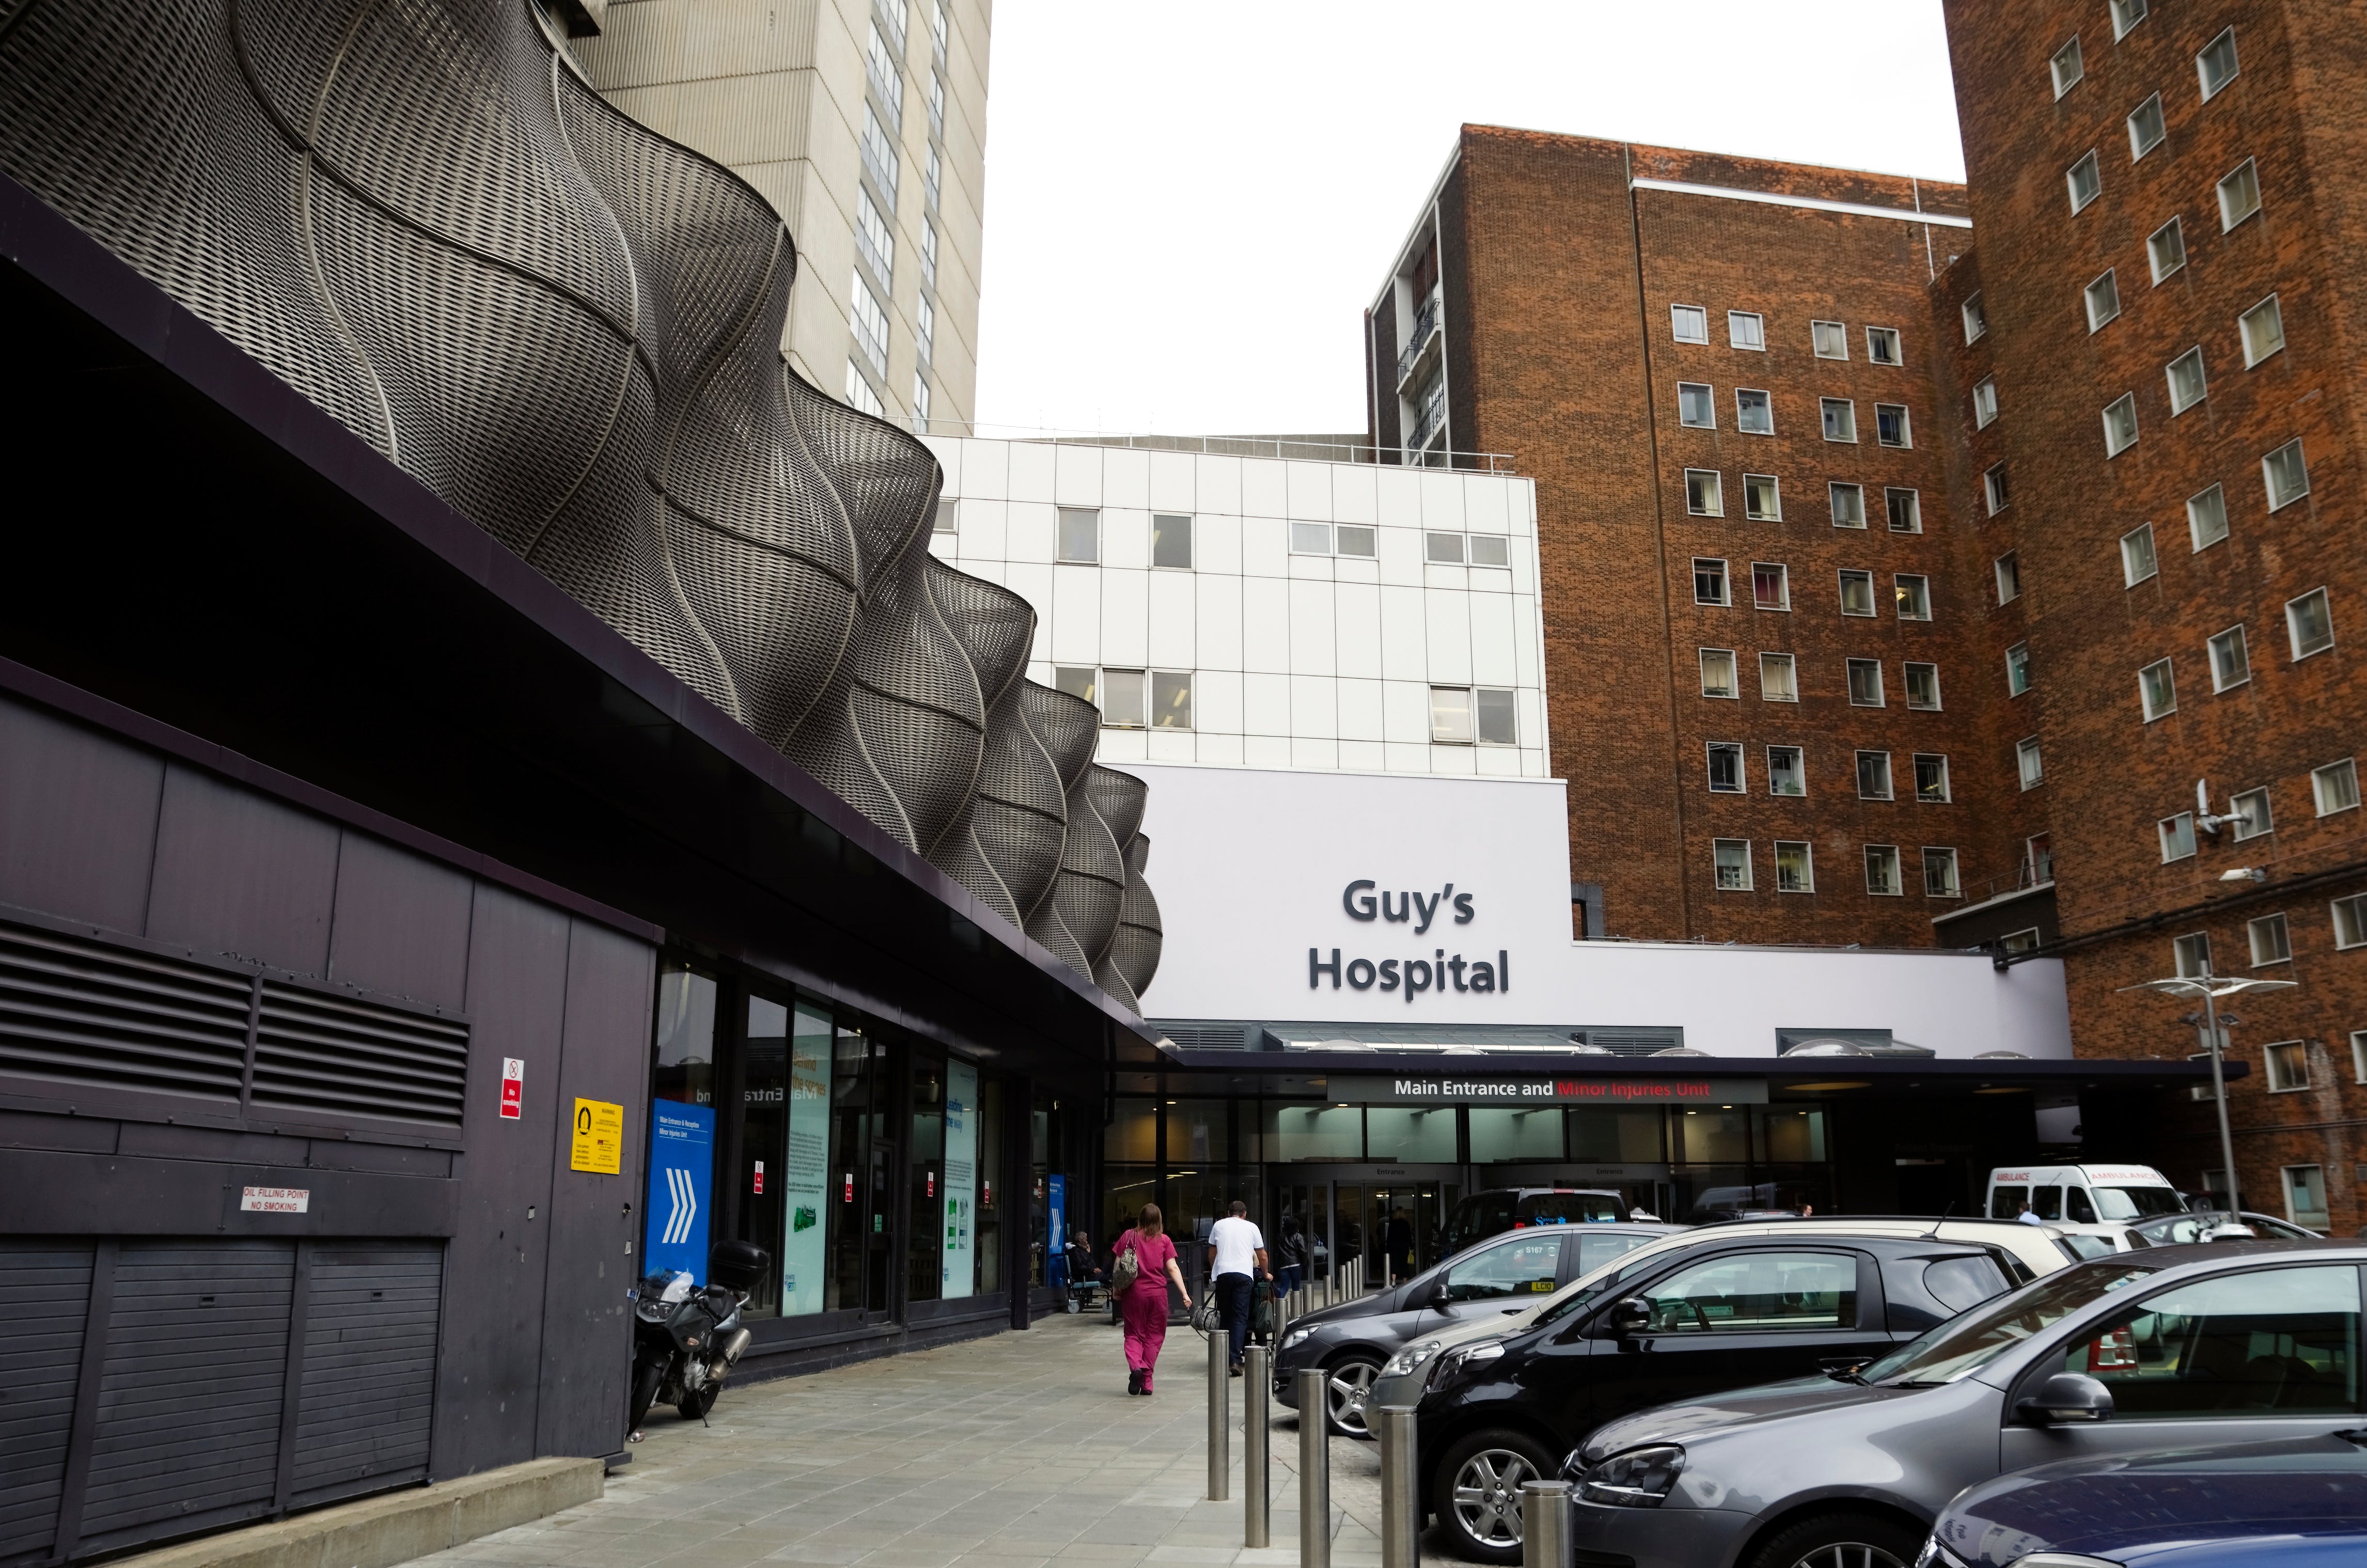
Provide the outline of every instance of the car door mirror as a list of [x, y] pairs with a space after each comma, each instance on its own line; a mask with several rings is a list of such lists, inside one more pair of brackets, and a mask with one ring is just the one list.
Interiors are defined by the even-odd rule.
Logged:
[[1454, 1300], [1446, 1279], [1443, 1277], [1432, 1285], [1426, 1302], [1431, 1309], [1442, 1312], [1449, 1312]]
[[2089, 1424], [2106, 1420], [2114, 1414], [2114, 1401], [2111, 1390], [2100, 1381], [2087, 1375], [2065, 1372], [2049, 1376], [2033, 1395], [2021, 1400], [2014, 1409], [2018, 1418], [2029, 1424], [2042, 1426]]
[[1622, 1337], [1643, 1333], [1649, 1327], [1652, 1320], [1652, 1310], [1649, 1302], [1641, 1297], [1630, 1297], [1616, 1301], [1606, 1315], [1607, 1324], [1614, 1334]]

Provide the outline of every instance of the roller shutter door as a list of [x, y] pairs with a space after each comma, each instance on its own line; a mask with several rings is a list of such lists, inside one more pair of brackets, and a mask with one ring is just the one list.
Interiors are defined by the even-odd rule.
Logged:
[[438, 1246], [316, 1246], [310, 1260], [297, 1437], [292, 1475], [293, 1501], [298, 1506], [340, 1494], [421, 1480], [426, 1476], [439, 1318], [442, 1254]]
[[90, 1244], [44, 1241], [0, 1241], [0, 1562], [23, 1555], [46, 1554], [51, 1546], [66, 1464], [72, 1416], [79, 1378], [92, 1275], [93, 1249]]

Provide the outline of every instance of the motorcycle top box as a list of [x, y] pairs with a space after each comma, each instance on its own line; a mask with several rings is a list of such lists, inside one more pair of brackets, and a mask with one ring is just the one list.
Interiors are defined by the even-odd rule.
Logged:
[[711, 1280], [743, 1294], [753, 1291], [769, 1268], [770, 1256], [766, 1250], [746, 1241], [730, 1240], [717, 1244], [709, 1255], [709, 1273]]

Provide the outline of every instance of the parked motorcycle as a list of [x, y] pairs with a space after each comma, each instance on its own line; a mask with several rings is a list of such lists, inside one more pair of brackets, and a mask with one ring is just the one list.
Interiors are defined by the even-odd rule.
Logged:
[[687, 1271], [658, 1271], [646, 1276], [634, 1291], [635, 1350], [629, 1430], [637, 1436], [650, 1409], [658, 1403], [673, 1403], [685, 1419], [704, 1420], [718, 1397], [723, 1380], [745, 1350], [753, 1335], [739, 1320], [749, 1293], [764, 1277], [770, 1260], [767, 1251], [745, 1242], [729, 1240], [712, 1248], [709, 1259], [710, 1282], [701, 1288]]

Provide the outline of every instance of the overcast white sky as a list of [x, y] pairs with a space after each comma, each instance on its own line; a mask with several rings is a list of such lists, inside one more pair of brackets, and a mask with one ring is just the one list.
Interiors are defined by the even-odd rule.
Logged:
[[1147, 5], [1136, 0], [997, 0], [993, 6], [978, 420], [985, 426], [1173, 433], [1362, 431], [1360, 317], [1467, 120], [1961, 180], [1963, 165], [1939, 0], [1272, 0]]

